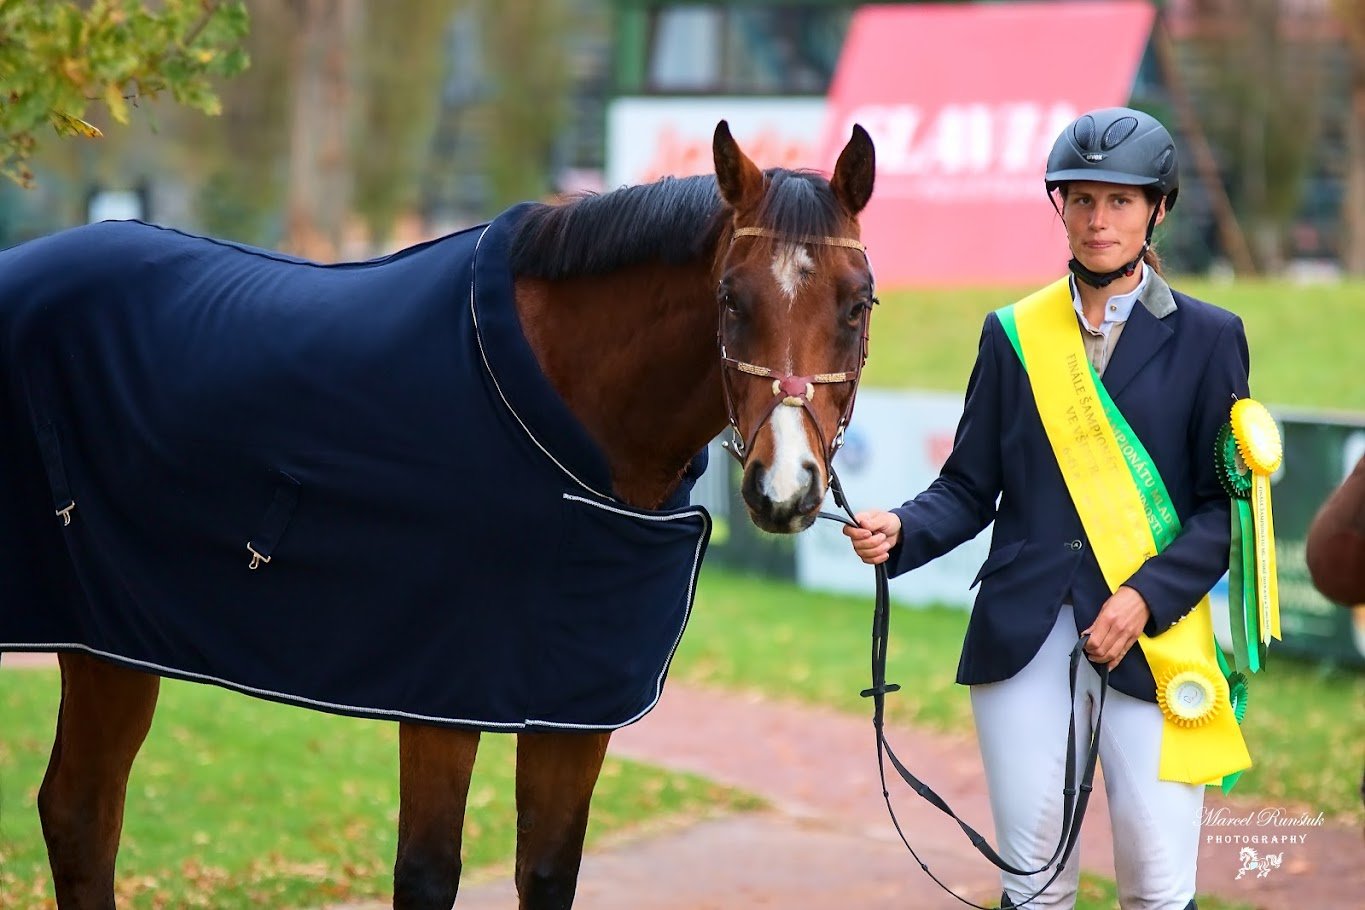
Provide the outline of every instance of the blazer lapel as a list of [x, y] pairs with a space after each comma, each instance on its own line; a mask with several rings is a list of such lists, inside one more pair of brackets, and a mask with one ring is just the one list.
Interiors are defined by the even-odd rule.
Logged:
[[1115, 347], [1112, 357], [1103, 374], [1102, 381], [1111, 397], [1116, 399], [1123, 389], [1174, 334], [1166, 319], [1158, 319], [1142, 303], [1134, 306]]

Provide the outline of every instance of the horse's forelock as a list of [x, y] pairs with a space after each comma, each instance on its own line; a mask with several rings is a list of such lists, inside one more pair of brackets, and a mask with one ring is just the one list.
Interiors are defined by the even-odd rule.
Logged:
[[768, 188], [756, 214], [758, 222], [763, 227], [788, 236], [832, 236], [843, 232], [845, 215], [827, 180], [817, 172], [775, 168], [765, 172], [768, 180]]

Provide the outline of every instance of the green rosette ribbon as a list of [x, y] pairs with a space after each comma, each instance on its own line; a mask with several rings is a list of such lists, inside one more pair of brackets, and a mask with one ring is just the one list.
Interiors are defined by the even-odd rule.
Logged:
[[1233, 659], [1237, 671], [1255, 673], [1261, 669], [1265, 652], [1260, 627], [1255, 565], [1254, 528], [1251, 509], [1252, 473], [1240, 453], [1229, 422], [1219, 430], [1215, 453], [1218, 478], [1231, 500], [1231, 533], [1228, 598], [1229, 620], [1233, 642]]
[[[1243, 673], [1235, 671], [1229, 671], [1221, 651], [1216, 649], [1220, 666], [1225, 674], [1229, 690], [1229, 701], [1237, 723], [1241, 724], [1246, 713], [1249, 697], [1249, 692], [1247, 678]], [[1225, 794], [1230, 792], [1244, 772], [1238, 771], [1224, 777], [1221, 784], [1222, 790]]]

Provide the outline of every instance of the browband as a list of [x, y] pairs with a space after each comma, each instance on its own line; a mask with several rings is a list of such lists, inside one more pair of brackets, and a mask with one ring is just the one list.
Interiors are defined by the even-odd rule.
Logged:
[[735, 229], [732, 236], [735, 238], [743, 236], [763, 237], [797, 243], [826, 245], [850, 248], [866, 253], [866, 246], [859, 241], [851, 238], [834, 237], [802, 236], [793, 237], [769, 229], [758, 227], [740, 227]]

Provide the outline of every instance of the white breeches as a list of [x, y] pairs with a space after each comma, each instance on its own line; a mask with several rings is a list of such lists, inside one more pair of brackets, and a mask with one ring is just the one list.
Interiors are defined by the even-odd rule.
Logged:
[[[1010, 680], [971, 687], [971, 700], [986, 774], [999, 854], [1009, 863], [1020, 869], [1037, 868], [1051, 856], [1059, 838], [1069, 702], [1069, 655], [1077, 640], [1071, 606], [1063, 605], [1058, 620], [1036, 657]], [[1159, 706], [1109, 689], [1098, 751], [1112, 825], [1118, 895], [1122, 910], [1185, 910], [1194, 895], [1204, 787], [1161, 781], [1157, 777], [1162, 718]], [[1085, 752], [1099, 700], [1099, 676], [1084, 659], [1078, 674], [1076, 709], [1076, 775], [1082, 775]], [[1058, 879], [1028, 908], [1073, 908], [1080, 869], [1078, 845]], [[1016, 905], [1030, 896], [1050, 878], [1052, 871], [1030, 876], [1002, 875], [1002, 886]]]

